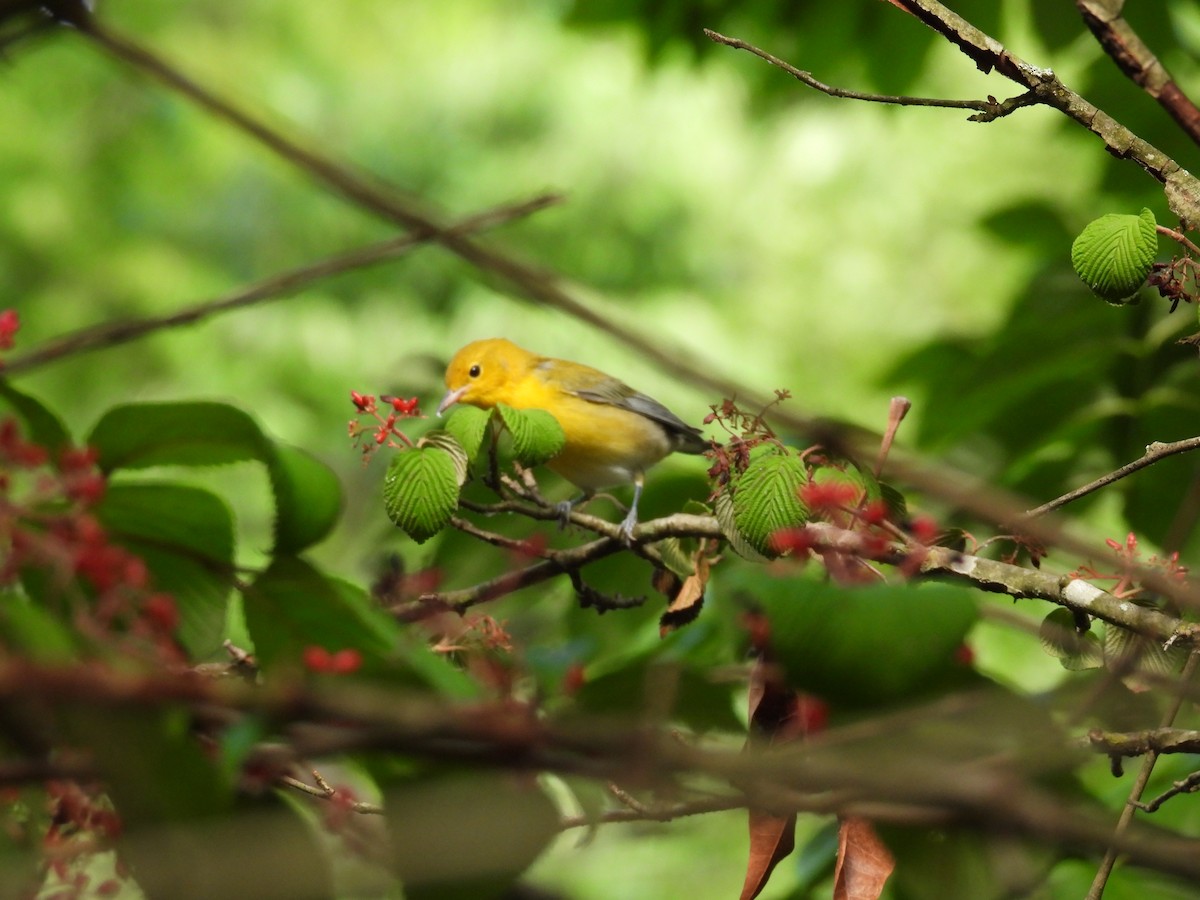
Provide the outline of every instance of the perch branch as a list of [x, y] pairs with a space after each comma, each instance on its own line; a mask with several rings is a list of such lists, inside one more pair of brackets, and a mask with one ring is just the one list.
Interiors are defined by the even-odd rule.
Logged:
[[[452, 591], [422, 594], [417, 600], [392, 607], [393, 614], [405, 621], [422, 618], [431, 611], [448, 609], [458, 612], [575, 570], [627, 548], [620, 538], [617, 525], [573, 511], [571, 518], [573, 522], [586, 523], [607, 536], [570, 549], [546, 551], [547, 558], [524, 568], [503, 574], [469, 588]], [[643, 545], [667, 538], [688, 536], [721, 537], [720, 527], [714, 518], [682, 513], [638, 524], [633, 533], [633, 546]], [[508, 509], [538, 518], [553, 518], [553, 515], [544, 516], [539, 508], [520, 505], [495, 504], [495, 508]]]

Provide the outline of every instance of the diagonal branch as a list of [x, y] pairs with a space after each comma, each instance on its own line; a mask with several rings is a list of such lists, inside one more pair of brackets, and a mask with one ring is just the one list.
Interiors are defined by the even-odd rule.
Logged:
[[1095, 480], [1031, 510], [1026, 513], [1027, 518], [1037, 518], [1145, 468], [1162, 459], [1174, 455], [1200, 449], [1200, 436], [1169, 443], [1155, 442], [1148, 445], [1143, 456]]
[[1122, 15], [1124, 0], [1074, 0], [1085, 23], [1100, 44], [1122, 72], [1162, 106], [1179, 126], [1195, 143], [1200, 144], [1200, 110], [1179, 86], [1163, 64]]
[[[163, 329], [194, 324], [215, 315], [292, 295], [314, 282], [402, 257], [418, 247], [435, 239], [438, 233], [431, 229], [417, 229], [408, 234], [369, 245], [272, 276], [226, 296], [192, 305], [168, 314], [129, 321], [105, 322], [58, 337], [29, 352], [6, 360], [3, 373], [10, 375], [30, 370], [65, 357], [127, 343]], [[544, 195], [527, 201], [496, 207], [465, 219], [449, 228], [448, 232], [465, 235], [503, 224], [538, 211], [560, 201], [555, 195]]]
[[328, 188], [374, 214], [403, 227], [433, 234], [431, 239], [480, 270], [505, 282], [517, 296], [562, 311], [633, 348], [674, 376], [724, 396], [752, 396], [733, 382], [713, 374], [713, 366], [693, 365], [683, 353], [665, 350], [663, 335], [614, 322], [594, 310], [567, 289], [557, 275], [479, 243], [466, 234], [455, 234], [433, 214], [417, 208], [415, 201], [403, 199], [397, 189], [374, 176], [344, 164], [283, 134], [188, 77], [162, 58], [99, 21], [79, 5], [57, 12], [106, 52], [198, 105], [219, 119], [251, 137]]
[[1054, 108], [1101, 139], [1109, 153], [1120, 158], [1133, 160], [1149, 174], [1165, 186], [1168, 203], [1182, 221], [1200, 223], [1200, 182], [1172, 159], [1063, 84], [1051, 70], [1036, 67], [1012, 53], [1001, 43], [971, 24], [937, 0], [895, 0], [898, 4], [944, 37], [975, 62], [976, 66], [985, 73], [994, 70], [1023, 87], [1035, 93], [1038, 103]]

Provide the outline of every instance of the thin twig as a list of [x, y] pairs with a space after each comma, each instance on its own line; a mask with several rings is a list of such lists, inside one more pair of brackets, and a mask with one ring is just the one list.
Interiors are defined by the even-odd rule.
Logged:
[[[1157, 750], [1151, 750], [1145, 757], [1136, 779], [1130, 791], [1128, 801], [1121, 813], [1114, 831], [1114, 842], [1107, 850], [1090, 888], [1085, 900], [1099, 900], [1103, 895], [1107, 881], [1121, 853], [1117, 845], [1129, 827], [1136, 810], [1136, 805], [1143, 793], [1160, 755]], [[1161, 728], [1170, 728], [1184, 703], [1184, 695], [1181, 690], [1173, 699], [1161, 721]], [[1191, 680], [1200, 662], [1200, 651], [1192, 651], [1180, 675], [1180, 684]]]
[[1172, 239], [1180, 244], [1191, 253], [1195, 256], [1200, 257], [1200, 248], [1182, 233], [1174, 229], [1161, 225], [1156, 225], [1156, 232]]
[[1115, 156], [1135, 162], [1164, 186], [1167, 200], [1174, 213], [1184, 222], [1200, 222], [1200, 182], [1169, 156], [1140, 137], [1061, 82], [1052, 70], [1032, 65], [937, 0], [894, 0], [895, 4], [911, 13], [965, 54], [983, 72], [995, 71], [1034, 94], [1033, 102], [1054, 108], [1102, 140], [1107, 150]]
[[[313, 770], [313, 775], [320, 780], [316, 786], [310, 785], [302, 780], [293, 776], [283, 775], [278, 778], [279, 783], [291, 788], [315, 797], [328, 800], [335, 796], [336, 790], [319, 778], [319, 773]], [[354, 801], [346, 805], [348, 810], [357, 813], [371, 815], [381, 815], [385, 812], [381, 806], [364, 801]]]
[[586, 828], [601, 824], [640, 822], [667, 822], [686, 817], [745, 808], [748, 800], [743, 796], [738, 796], [706, 798], [665, 807], [648, 807], [644, 806], [610, 810], [598, 815], [583, 815], [567, 817], [560, 820], [559, 827], [563, 831], [576, 828]]
[[704, 34], [715, 42], [751, 53], [787, 73], [804, 84], [831, 97], [886, 104], [975, 110], [984, 115], [988, 121], [1008, 114], [1018, 108], [1034, 101], [1029, 93], [1001, 102], [990, 97], [986, 100], [959, 100], [883, 94], [864, 92], [832, 86], [818, 80], [809, 72], [797, 68], [764, 50], [741, 39], [730, 37], [706, 28]]
[[[198, 323], [214, 315], [293, 295], [313, 282], [399, 258], [421, 245], [435, 240], [440, 232], [426, 228], [337, 255], [275, 275], [228, 295], [189, 306], [172, 313], [124, 322], [105, 322], [55, 338], [32, 351], [5, 361], [4, 372], [10, 376], [72, 355], [115, 346], [138, 339], [158, 330]], [[529, 200], [500, 206], [464, 219], [447, 229], [451, 233], [465, 235], [501, 225], [545, 208], [559, 201], [558, 196], [544, 195]]]
[[1037, 518], [1130, 475], [1164, 458], [1174, 455], [1200, 449], [1200, 436], [1169, 443], [1155, 442], [1148, 445], [1143, 456], [1095, 480], [1044, 504], [1026, 512], [1025, 517], [1030, 519]]
[[1154, 813], [1167, 801], [1177, 796], [1187, 793], [1193, 793], [1200, 789], [1200, 772], [1193, 772], [1183, 779], [1175, 781], [1170, 788], [1149, 802], [1131, 801], [1132, 805], [1147, 813]]

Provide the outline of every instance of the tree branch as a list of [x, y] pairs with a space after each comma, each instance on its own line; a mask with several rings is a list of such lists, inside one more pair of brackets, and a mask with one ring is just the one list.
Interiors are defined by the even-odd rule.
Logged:
[[994, 70], [1036, 95], [1036, 102], [1054, 108], [1101, 139], [1109, 153], [1120, 158], [1133, 160], [1165, 187], [1168, 203], [1175, 214], [1184, 222], [1200, 222], [1200, 182], [1172, 159], [1063, 84], [1051, 70], [1036, 67], [1012, 53], [999, 42], [971, 24], [936, 0], [896, 0], [898, 4], [944, 37], [975, 62], [976, 66], [985, 73]]
[[811, 73], [797, 68], [783, 60], [741, 39], [730, 37], [706, 28], [703, 33], [712, 41], [737, 49], [747, 51], [789, 74], [806, 85], [832, 97], [886, 104], [976, 110], [981, 115], [970, 117], [976, 121], [989, 121], [1007, 115], [1016, 109], [1034, 102], [1034, 95], [1029, 92], [1002, 102], [990, 97], [986, 100], [959, 100], [870, 93], [835, 87], [819, 81]]
[[[275, 275], [226, 296], [192, 305], [168, 314], [124, 322], [104, 322], [51, 340], [32, 351], [6, 360], [2, 370], [5, 375], [18, 374], [71, 355], [120, 345], [143, 337], [158, 330], [194, 324], [217, 314], [247, 307], [294, 294], [313, 282], [402, 257], [421, 245], [438, 239], [438, 231], [426, 228], [331, 257]], [[447, 229], [451, 233], [465, 235], [501, 225], [536, 212], [560, 201], [558, 196], [544, 195], [529, 200], [497, 207], [464, 219]]]
[[1025, 516], [1029, 518], [1035, 518], [1057, 509], [1153, 464], [1161, 459], [1174, 455], [1200, 449], [1200, 436], [1170, 443], [1155, 442], [1148, 445], [1143, 456], [1087, 484], [1073, 490], [1057, 498], [1028, 511]]
[[1125, 0], [1074, 0], [1085, 23], [1105, 51], [1123, 73], [1161, 105], [1186, 134], [1196, 143], [1200, 144], [1200, 111], [1179, 86], [1165, 67], [1121, 14]]
[[1112, 757], [1134, 757], [1150, 753], [1165, 754], [1183, 753], [1200, 754], [1200, 731], [1170, 727], [1161, 727], [1150, 730], [1135, 732], [1105, 732], [1099, 729], [1090, 730], [1086, 738], [1087, 744], [1096, 751]]
[[[189, 673], [117, 671], [98, 664], [59, 668], [0, 661], [0, 704], [33, 703], [72, 708], [84, 703], [96, 708], [178, 708], [255, 714], [282, 727], [297, 758], [314, 759], [345, 752], [384, 751], [443, 762], [458, 761], [517, 771], [557, 772], [610, 781], [617, 779], [685, 797], [684, 803], [714, 801], [713, 789], [729, 790], [722, 800], [742, 797], [745, 805], [767, 810], [859, 814], [884, 822], [990, 829], [1068, 847], [1099, 849], [1109, 843], [1137, 863], [1188, 878], [1200, 878], [1200, 843], [1168, 832], [1134, 827], [1114, 839], [1098, 805], [1072, 805], [1038, 785], [1038, 760], [1056, 767], [1055, 754], [1066, 749], [1065, 739], [1040, 715], [1031, 716], [1009, 707], [1015, 701], [990, 692], [953, 695], [870, 722], [841, 728], [797, 745], [742, 749], [679, 742], [664, 724], [531, 715], [531, 709], [508, 702], [454, 704], [441, 697], [406, 694], [365, 681], [307, 682], [278, 677], [266, 689], [230, 679], [200, 679]], [[979, 723], [1001, 718], [1007, 723], [999, 744]], [[1018, 733], [1031, 753], [1003, 752]], [[869, 764], [882, 753], [890, 754], [888, 767]]]
[[[571, 520], [604, 534], [600, 539], [570, 549], [545, 551], [547, 558], [524, 568], [503, 574], [469, 588], [452, 591], [422, 594], [417, 600], [394, 605], [390, 611], [403, 621], [414, 621], [439, 610], [462, 612], [474, 606], [573, 571], [598, 560], [630, 548], [621, 540], [618, 525], [572, 510]], [[641, 523], [633, 529], [633, 547], [641, 547], [669, 537], [721, 537], [721, 530], [715, 518], [680, 513], [659, 519]], [[498, 504], [494, 506], [538, 518], [555, 518], [538, 508], [514, 504]]]
[[[1108, 878], [1121, 854], [1117, 843], [1126, 833], [1131, 825], [1135, 811], [1159, 757], [1159, 752], [1153, 749], [1146, 754], [1130, 792], [1127, 804], [1123, 809], [1114, 830], [1114, 842], [1108, 847], [1094, 878], [1086, 900], [1101, 900]], [[1184, 694], [1181, 690], [1172, 699], [1162, 717], [1160, 729], [1169, 728], [1177, 717], [1184, 701]], [[1190, 655], [1180, 675], [1179, 684], [1184, 685], [1192, 679], [1200, 662], [1200, 651], [1194, 651]]]

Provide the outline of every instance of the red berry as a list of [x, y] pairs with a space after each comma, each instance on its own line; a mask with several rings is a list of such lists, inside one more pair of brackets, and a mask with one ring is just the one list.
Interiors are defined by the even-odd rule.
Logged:
[[304, 648], [302, 657], [304, 665], [307, 669], [313, 672], [326, 672], [331, 669], [332, 657], [329, 651], [320, 645], [311, 645]]

